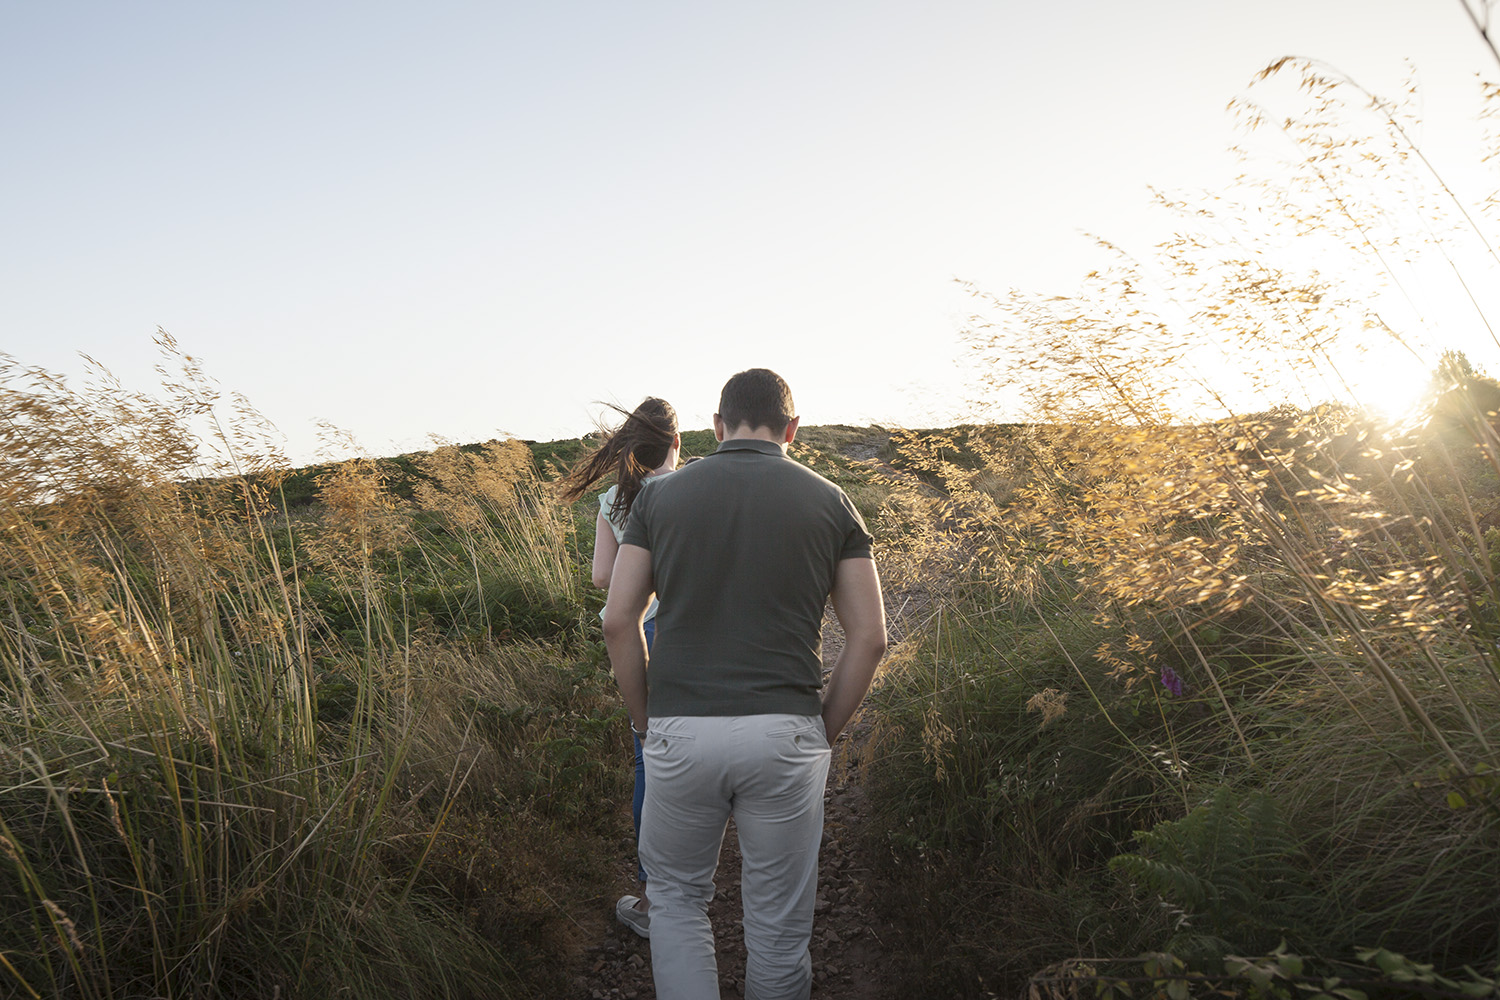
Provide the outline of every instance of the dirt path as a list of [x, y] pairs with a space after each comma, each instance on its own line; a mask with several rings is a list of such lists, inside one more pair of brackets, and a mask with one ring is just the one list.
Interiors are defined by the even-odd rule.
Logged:
[[[825, 799], [825, 823], [812, 945], [815, 1000], [887, 1000], [895, 933], [874, 916], [866, 875], [853, 848], [857, 833], [868, 819], [868, 803], [857, 781], [857, 757], [865, 734], [857, 723], [836, 748]], [[585, 1000], [649, 1000], [655, 997], [651, 976], [649, 943], [614, 921], [610, 910], [609, 920], [592, 921], [595, 940], [585, 948], [580, 969], [574, 977], [572, 996]], [[710, 912], [716, 938], [722, 997], [742, 997], [745, 960], [739, 887], [740, 859], [737, 837], [731, 821], [721, 855]], [[620, 867], [620, 893], [629, 888], [633, 861], [625, 856]]]

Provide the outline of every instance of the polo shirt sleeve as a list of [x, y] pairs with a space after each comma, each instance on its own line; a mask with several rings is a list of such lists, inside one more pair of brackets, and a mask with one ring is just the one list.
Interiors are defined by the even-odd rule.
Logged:
[[858, 558], [871, 559], [873, 538], [867, 529], [860, 514], [846, 494], [840, 491], [839, 497], [847, 522], [847, 526], [839, 559]]
[[651, 490], [643, 488], [635, 498], [620, 541], [621, 545], [631, 545], [650, 550], [651, 546], [648, 525], [652, 494]]

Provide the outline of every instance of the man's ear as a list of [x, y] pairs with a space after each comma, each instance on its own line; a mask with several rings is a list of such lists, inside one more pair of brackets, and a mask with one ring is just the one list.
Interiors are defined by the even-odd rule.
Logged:
[[800, 417], [794, 417], [788, 424], [784, 433], [784, 443], [789, 444], [793, 442], [800, 423]]
[[722, 442], [725, 436], [725, 427], [723, 419], [720, 414], [716, 413], [713, 416], [714, 433], [717, 441]]

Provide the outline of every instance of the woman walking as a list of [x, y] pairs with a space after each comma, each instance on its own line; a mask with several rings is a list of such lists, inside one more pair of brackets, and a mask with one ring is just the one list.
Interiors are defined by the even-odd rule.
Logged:
[[[680, 438], [675, 410], [667, 401], [650, 396], [628, 414], [621, 425], [609, 433], [597, 449], [564, 478], [562, 498], [572, 503], [586, 494], [600, 481], [612, 475], [617, 482], [600, 495], [592, 573], [594, 585], [608, 591], [615, 559], [634, 500], [648, 479], [675, 471], [680, 451]], [[638, 879], [641, 883], [640, 895], [624, 895], [616, 904], [616, 918], [641, 937], [649, 937], [649, 902], [646, 885], [648, 875], [638, 862]], [[633, 732], [635, 774], [633, 801], [633, 819], [638, 844], [645, 785], [645, 776], [640, 733]], [[653, 642], [658, 604], [653, 596], [645, 615], [644, 630], [648, 652]]]

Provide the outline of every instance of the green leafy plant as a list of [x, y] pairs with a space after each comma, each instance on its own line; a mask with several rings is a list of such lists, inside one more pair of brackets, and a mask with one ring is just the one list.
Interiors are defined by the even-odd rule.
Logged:
[[1301, 928], [1314, 890], [1307, 877], [1308, 862], [1271, 796], [1259, 790], [1241, 798], [1228, 787], [1219, 787], [1209, 800], [1178, 820], [1166, 822], [1137, 835], [1138, 852], [1112, 858], [1110, 866], [1161, 897], [1172, 907], [1175, 932], [1166, 949], [1200, 964], [1221, 958], [1236, 948], [1269, 949], [1276, 940], [1304, 940], [1308, 934]]

